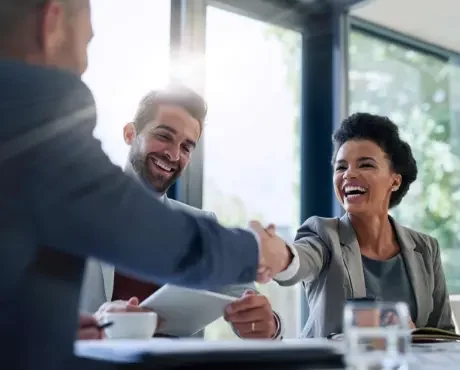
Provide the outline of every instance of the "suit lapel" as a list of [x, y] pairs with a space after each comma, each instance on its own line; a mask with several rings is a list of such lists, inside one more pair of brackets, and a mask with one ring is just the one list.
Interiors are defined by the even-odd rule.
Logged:
[[415, 250], [416, 246], [414, 240], [405, 228], [404, 228], [390, 217], [390, 221], [392, 222], [398, 241], [405, 264], [409, 279], [412, 287], [416, 302], [417, 310], [417, 316], [416, 320], [413, 318], [415, 325], [418, 322], [424, 322], [422, 316], [420, 315], [427, 310], [423, 307], [422, 299], [426, 294], [425, 281], [421, 278], [426, 275], [424, 268], [424, 263], [422, 255]]
[[104, 287], [104, 289], [106, 301], [110, 301], [112, 300], [114, 285], [114, 273], [115, 271], [113, 266], [103, 263], [101, 263], [101, 268]]
[[342, 250], [342, 255], [345, 267], [347, 271], [350, 282], [351, 293], [353, 298], [366, 297], [366, 289], [364, 279], [363, 269], [361, 255], [359, 246], [356, 235], [347, 214], [346, 214], [340, 218], [339, 227], [339, 237]]

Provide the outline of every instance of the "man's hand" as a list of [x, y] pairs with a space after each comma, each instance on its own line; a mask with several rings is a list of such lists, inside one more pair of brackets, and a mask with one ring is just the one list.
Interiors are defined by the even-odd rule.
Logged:
[[292, 261], [293, 257], [292, 252], [283, 240], [276, 235], [274, 225], [270, 225], [266, 230], [258, 221], [250, 221], [250, 228], [258, 234], [260, 242], [260, 257], [257, 281], [263, 283], [265, 283], [272, 279], [276, 274], [286, 269]]
[[241, 338], [265, 339], [269, 339], [274, 337], [278, 328], [275, 319], [271, 306], [267, 298], [262, 295], [257, 295], [254, 291], [248, 290], [243, 295], [241, 298], [233, 302], [228, 306], [224, 315], [225, 320], [231, 323]]
[[112, 312], [150, 312], [149, 308], [139, 307], [139, 299], [136, 297], [132, 297], [127, 301], [119, 300], [105, 303], [100, 307], [96, 314], [96, 318], [101, 318], [105, 313]]
[[100, 330], [98, 322], [94, 316], [90, 314], [80, 314], [79, 321], [79, 328], [77, 334], [77, 339], [83, 340], [100, 339], [104, 338], [103, 331], [104, 330]]

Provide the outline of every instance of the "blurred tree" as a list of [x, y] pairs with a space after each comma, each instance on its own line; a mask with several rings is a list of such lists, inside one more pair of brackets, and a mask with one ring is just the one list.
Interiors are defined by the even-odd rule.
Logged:
[[223, 193], [213, 179], [210, 177], [205, 180], [207, 197], [206, 201], [208, 209], [213, 211], [216, 215], [220, 223], [226, 226], [233, 227], [244, 227], [252, 220], [257, 220], [263, 223], [266, 222], [263, 215], [259, 212], [253, 213], [248, 212], [247, 208], [242, 199], [235, 194]]
[[[286, 32], [286, 29], [275, 26], [267, 27], [266, 38], [278, 40], [284, 49], [283, 55], [285, 59], [285, 64], [289, 66], [287, 69], [287, 83], [293, 89], [294, 105], [300, 107], [301, 87], [301, 55], [302, 47], [301, 43], [302, 39], [297, 32]], [[294, 144], [292, 148], [293, 156], [295, 162], [293, 167], [295, 171], [293, 178], [292, 190], [296, 198], [300, 196], [300, 164], [301, 140], [294, 140]], [[300, 108], [293, 122], [292, 129], [294, 137], [300, 137]], [[293, 219], [296, 220], [300, 218], [300, 199], [295, 203]]]
[[[451, 102], [452, 82], [452, 67], [445, 60], [354, 31], [350, 34], [350, 67], [349, 74], [350, 112], [364, 111], [388, 116], [399, 125], [403, 138], [409, 142], [417, 161], [419, 173], [418, 178], [401, 204], [391, 213], [404, 225], [426, 233], [438, 239], [443, 252], [443, 261], [450, 292], [460, 294], [460, 269], [457, 261], [460, 232], [460, 145], [460, 133], [452, 114]], [[298, 39], [291, 33], [282, 32], [279, 28], [273, 27], [266, 35], [282, 41], [286, 49], [286, 62], [292, 66], [287, 77], [299, 98], [298, 81], [300, 77]], [[299, 121], [297, 117], [292, 128], [299, 134]], [[297, 161], [301, 148], [295, 147]]]

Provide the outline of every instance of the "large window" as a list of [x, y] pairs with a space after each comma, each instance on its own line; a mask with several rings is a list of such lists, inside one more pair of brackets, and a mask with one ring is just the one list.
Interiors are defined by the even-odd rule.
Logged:
[[129, 148], [124, 144], [122, 128], [125, 124], [133, 119], [137, 105], [144, 94], [150, 90], [160, 87], [169, 82], [169, 62], [170, 48], [169, 44], [170, 26], [170, 1], [135, 0], [129, 8], [129, 16], [127, 16], [127, 0], [91, 0], [93, 24], [95, 35], [89, 49], [89, 67], [83, 78], [92, 90], [96, 100], [98, 111], [98, 124], [94, 134], [102, 141], [103, 148], [115, 164], [124, 166]]
[[402, 135], [410, 144], [417, 162], [419, 171], [418, 178], [401, 204], [393, 210], [394, 216], [403, 224], [437, 238], [442, 249], [442, 256], [450, 293], [460, 294], [460, 125], [460, 99], [460, 76], [458, 68], [439, 58], [416, 51], [353, 31], [350, 42], [350, 112], [365, 111], [386, 115], [399, 125]]
[[[301, 36], [296, 32], [280, 28], [216, 8], [208, 7], [207, 12], [206, 59], [206, 96], [209, 106], [209, 111], [204, 139], [204, 170], [203, 203], [205, 209], [215, 212], [222, 224], [246, 227], [250, 219], [277, 223], [279, 233], [291, 241], [299, 224], [299, 121], [300, 62]], [[274, 308], [284, 319], [287, 337], [296, 337], [300, 325], [298, 317], [300, 295], [297, 287], [281, 288], [274, 283], [258, 287], [260, 291], [268, 296]], [[221, 320], [207, 328], [207, 338], [213, 339], [234, 337], [228, 325]]]

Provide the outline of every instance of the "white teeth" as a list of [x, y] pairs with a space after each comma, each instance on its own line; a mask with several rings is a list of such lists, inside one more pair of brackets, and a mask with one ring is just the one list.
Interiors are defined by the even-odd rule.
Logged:
[[358, 186], [346, 186], [344, 190], [345, 192], [346, 193], [350, 193], [348, 192], [355, 191], [366, 192], [366, 189], [362, 187]]
[[171, 171], [171, 167], [169, 167], [163, 163], [157, 160], [155, 160], [154, 163], [161, 168], [166, 171]]

